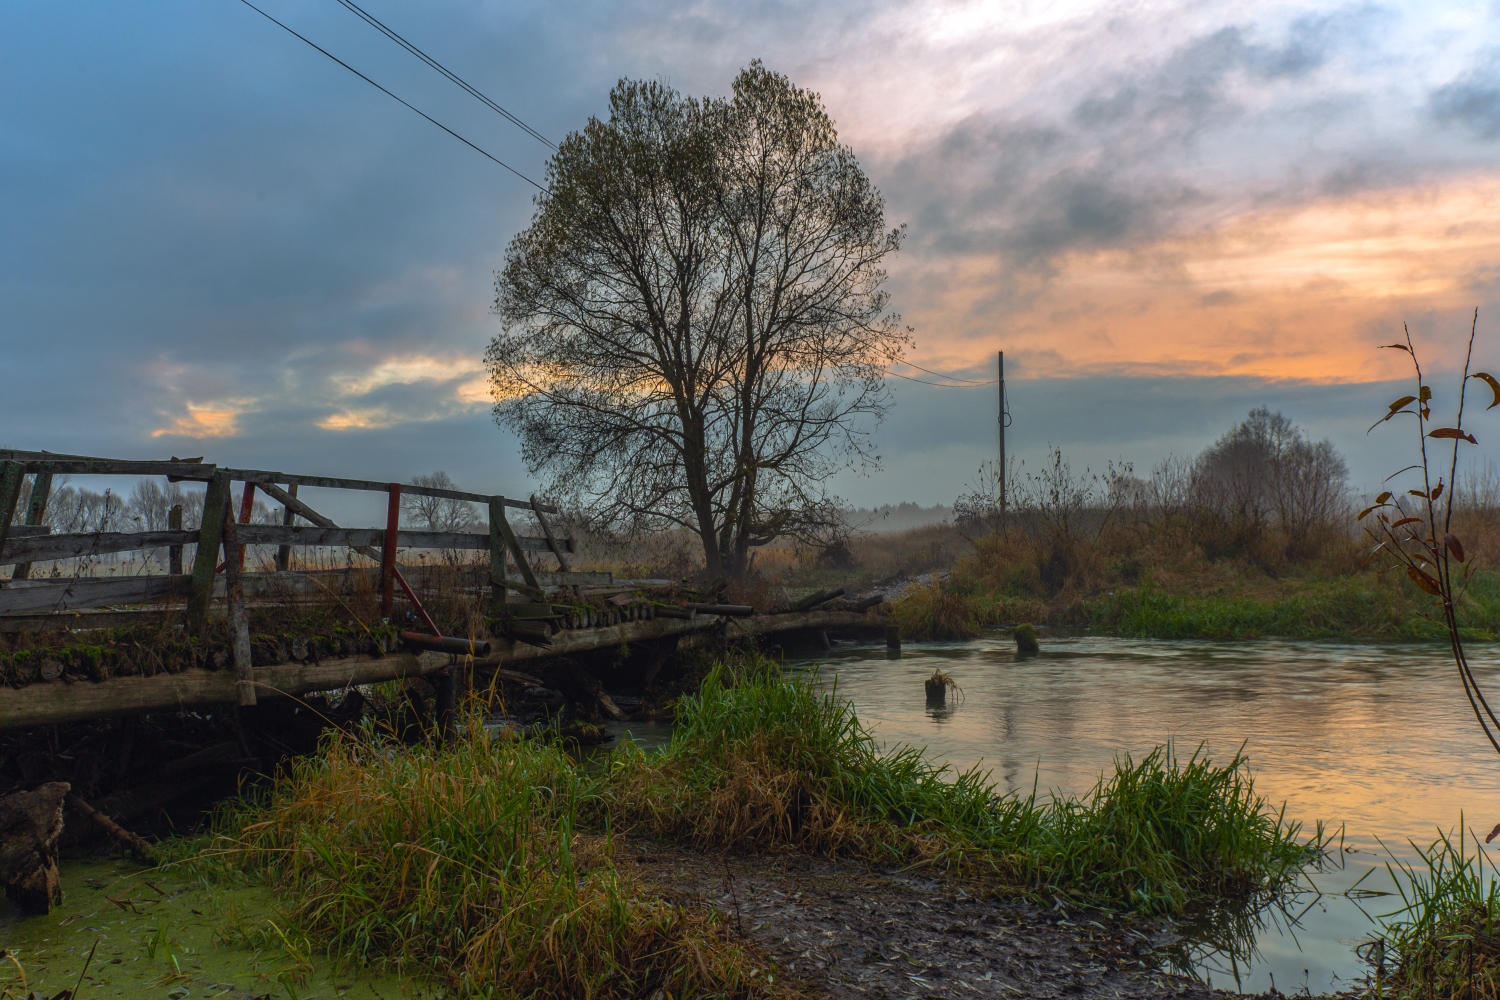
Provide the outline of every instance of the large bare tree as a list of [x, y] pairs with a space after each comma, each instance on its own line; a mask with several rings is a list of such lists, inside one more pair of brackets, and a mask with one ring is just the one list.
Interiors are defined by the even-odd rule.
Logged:
[[837, 133], [818, 97], [756, 63], [739, 73], [729, 100], [690, 99], [657, 82], [622, 81], [610, 95], [610, 117], [567, 137], [549, 166], [549, 190], [540, 197], [531, 227], [514, 239], [497, 282], [496, 308], [505, 326], [487, 351], [498, 422], [518, 432], [528, 467], [549, 477], [549, 492], [592, 509], [603, 522], [632, 527], [681, 525], [698, 533], [710, 572], [740, 573], [754, 547], [826, 522], [835, 514], [827, 482], [840, 469], [874, 464], [869, 434], [889, 405], [884, 372], [910, 340], [889, 308], [882, 260], [900, 247], [901, 231], [886, 229], [881, 198]]

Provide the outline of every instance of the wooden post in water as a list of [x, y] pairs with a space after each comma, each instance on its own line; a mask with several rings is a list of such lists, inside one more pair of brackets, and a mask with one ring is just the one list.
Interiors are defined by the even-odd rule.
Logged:
[[885, 631], [886, 645], [888, 651], [899, 653], [901, 649], [901, 638], [899, 625], [886, 625]]
[[[35, 474], [25, 520], [26, 526], [40, 526], [43, 522], [52, 484], [52, 472], [43, 471]], [[32, 565], [30, 562], [16, 564], [11, 575], [13, 580], [28, 579]]]
[[216, 471], [206, 489], [186, 618], [189, 635], [206, 638], [207, 623], [223, 530], [223, 526], [230, 499], [230, 480], [227, 472]]

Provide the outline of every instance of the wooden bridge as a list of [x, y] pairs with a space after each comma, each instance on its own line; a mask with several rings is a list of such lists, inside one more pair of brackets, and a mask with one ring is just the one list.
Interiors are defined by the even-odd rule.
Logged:
[[[12, 578], [0, 581], [0, 632], [18, 635], [38, 629], [102, 630], [141, 621], [177, 627], [186, 641], [208, 639], [210, 614], [222, 603], [229, 627], [229, 648], [209, 657], [198, 651], [187, 669], [160, 669], [156, 664], [91, 652], [86, 669], [57, 659], [11, 657], [0, 691], [0, 729], [229, 703], [253, 705], [259, 697], [285, 697], [451, 671], [457, 665], [480, 670], [631, 644], [652, 644], [669, 650], [683, 637], [717, 628], [728, 637], [751, 638], [784, 631], [883, 627], [884, 621], [856, 607], [815, 610], [818, 600], [781, 614], [751, 615], [751, 609], [713, 604], [667, 604], [637, 597], [618, 602], [584, 600], [588, 594], [628, 595], [634, 588], [608, 574], [573, 571], [574, 540], [556, 533], [549, 517], [558, 511], [537, 501], [423, 486], [221, 467], [198, 460], [138, 461], [0, 450], [0, 566], [14, 566]], [[422, 622], [421, 630], [370, 632], [360, 649], [328, 651], [253, 645], [247, 611], [270, 599], [325, 598], [344, 574], [295, 567], [291, 551], [307, 548], [347, 548], [372, 560], [382, 620], [391, 623], [400, 589], [406, 613]], [[168, 531], [52, 533], [45, 523], [52, 481], [58, 475], [156, 476], [205, 484], [201, 527], [184, 530], [179, 507]], [[399, 550], [482, 551], [472, 589], [485, 604], [489, 635], [444, 638], [417, 594], [427, 570], [397, 562]], [[382, 528], [342, 528], [297, 496], [299, 486], [387, 493], [387, 524]], [[487, 513], [486, 530], [470, 532], [415, 531], [399, 525], [403, 494], [478, 503]], [[82, 575], [83, 563], [102, 554], [166, 548], [172, 553], [167, 574], [99, 578]], [[273, 571], [244, 572], [245, 546], [278, 546]], [[257, 491], [282, 507], [282, 524], [249, 524]], [[540, 536], [518, 536], [507, 518], [506, 509], [527, 511], [538, 524]], [[32, 578], [35, 565], [75, 559], [73, 575]], [[32, 485], [23, 524], [11, 525], [28, 476]], [[554, 558], [556, 571], [535, 569], [532, 557]], [[181, 564], [185, 546], [196, 546], [190, 571]], [[237, 512], [232, 493], [242, 485]]]

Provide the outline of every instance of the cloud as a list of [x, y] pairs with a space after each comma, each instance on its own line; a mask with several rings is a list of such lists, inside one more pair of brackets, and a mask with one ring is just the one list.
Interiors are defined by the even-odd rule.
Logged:
[[[1387, 376], [1368, 349], [1404, 317], [1430, 339], [1452, 332], [1471, 303], [1498, 304], [1500, 254], [1488, 221], [1496, 189], [1496, 15], [1484, 8], [1390, 0], [1382, 5], [1188, 0], [1126, 5], [1096, 0], [1001, 5], [952, 0], [695, 3], [472, 4], [437, 0], [416, 13], [394, 8], [382, 17], [555, 140], [584, 124], [620, 76], [662, 78], [690, 93], [724, 93], [737, 70], [755, 56], [818, 91], [911, 237], [891, 269], [894, 303], [917, 328], [919, 364], [986, 373], [999, 346], [1019, 377], [1303, 376], [1325, 383]], [[8, 367], [7, 434], [19, 445], [74, 452], [153, 453], [175, 438], [210, 440], [227, 462], [378, 477], [447, 468], [459, 481], [519, 493], [515, 443], [490, 422], [482, 351], [494, 332], [492, 274], [533, 209], [526, 186], [242, 7], [162, 0], [134, 9], [88, 0], [69, 18], [39, 0], [21, 0], [0, 11], [0, 89], [17, 97], [0, 109], [0, 342]], [[518, 168], [539, 177], [548, 153], [336, 6], [271, 0], [273, 12]], [[954, 426], [906, 420], [905, 411], [886, 428], [890, 468], [911, 470], [946, 453], [955, 466], [880, 479], [890, 500], [971, 464], [942, 442]], [[1067, 398], [1086, 428], [1135, 427], [1090, 390]], [[1165, 406], [1142, 382], [1120, 381], [1121, 405]], [[1209, 413], [1195, 397], [1179, 419]]]
[[216, 404], [202, 405], [186, 401], [184, 408], [186, 412], [171, 417], [170, 421], [166, 426], [151, 430], [151, 438], [172, 437], [183, 437], [193, 439], [233, 437], [239, 433], [237, 422], [243, 409], [232, 404]]
[[1462, 74], [1454, 81], [1437, 88], [1432, 92], [1430, 102], [1432, 115], [1440, 122], [1460, 124], [1485, 141], [1500, 138], [1500, 52], [1490, 51], [1480, 65]]

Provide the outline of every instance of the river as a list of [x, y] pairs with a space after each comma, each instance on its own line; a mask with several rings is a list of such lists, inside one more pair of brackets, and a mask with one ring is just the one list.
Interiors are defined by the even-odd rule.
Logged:
[[[1396, 907], [1389, 897], [1357, 900], [1340, 894], [1368, 873], [1360, 889], [1391, 889], [1386, 849], [1405, 862], [1416, 859], [1410, 842], [1429, 845], [1439, 829], [1456, 830], [1461, 820], [1483, 834], [1500, 821], [1500, 763], [1471, 714], [1455, 670], [1444, 646], [1271, 641], [1225, 643], [1135, 640], [1104, 637], [1044, 637], [1041, 655], [1020, 659], [1009, 636], [993, 635], [967, 642], [908, 644], [898, 659], [879, 646], [841, 645], [817, 658], [824, 675], [883, 744], [925, 747], [929, 758], [963, 769], [979, 764], [1001, 790], [1086, 793], [1119, 754], [1140, 755], [1170, 739], [1186, 757], [1202, 743], [1212, 758], [1227, 761], [1244, 743], [1258, 791], [1310, 830], [1318, 819], [1344, 831], [1342, 865], [1312, 875], [1319, 891], [1288, 901], [1288, 912], [1264, 912], [1250, 953], [1233, 955], [1202, 944], [1189, 957], [1197, 976], [1226, 989], [1324, 992], [1346, 987], [1365, 972], [1353, 949], [1375, 926], [1370, 918]], [[922, 684], [936, 666], [953, 676], [964, 692], [944, 710], [927, 707]], [[1489, 691], [1500, 695], [1500, 649], [1480, 645], [1470, 652], [1476, 673]]]

